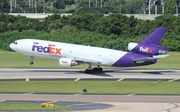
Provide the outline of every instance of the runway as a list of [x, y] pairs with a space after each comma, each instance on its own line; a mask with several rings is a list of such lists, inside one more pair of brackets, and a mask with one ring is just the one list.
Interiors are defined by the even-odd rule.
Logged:
[[[85, 103], [78, 103], [80, 104], [84, 104], [79, 106], [82, 108], [86, 108], [90, 105], [86, 105], [86, 102], [92, 102], [94, 102], [90, 104], [95, 106], [90, 110], [83, 110], [83, 112], [179, 112], [180, 110], [180, 96], [160, 95], [152, 95], [154, 96], [148, 95], [76, 95], [70, 95], [50, 94], [34, 94], [29, 93], [25, 94], [0, 94], [0, 97], [1, 101], [11, 100], [18, 101], [23, 101], [25, 100], [29, 102], [34, 101], [43, 102], [53, 102], [55, 103], [60, 101], [67, 102], [74, 102], [74, 105], [77, 105], [76, 101], [77, 102], [85, 102]], [[106, 105], [103, 109], [102, 107], [98, 105], [103, 105], [101, 104], [106, 104]], [[79, 112], [79, 110], [70, 110], [72, 111]], [[110, 105], [109, 107], [107, 106]]]
[[145, 79], [151, 79], [160, 80], [158, 79], [167, 80], [173, 80], [175, 81], [180, 80], [180, 70], [149, 70], [131, 69], [104, 69], [104, 72], [100, 73], [90, 74], [86, 74], [84, 73], [84, 69], [12, 69], [6, 68], [8, 69], [0, 69], [0, 79], [27, 79], [25, 78], [34, 79], [75, 79], [79, 78], [82, 79], [124, 79], [122, 80], [131, 79], [140, 80], [140, 79], [144, 80]]
[[64, 101], [82, 102], [125, 102], [144, 103], [142, 102], [151, 103], [167, 103], [165, 102], [172, 103], [180, 103], [180, 96], [162, 95], [83, 95], [77, 94], [73, 95], [57, 94], [34, 94], [28, 93], [30, 94], [0, 94], [0, 99], [3, 100], [23, 100], [25, 99], [29, 101]]
[[[37, 94], [28, 93], [24, 94], [0, 94], [0, 102], [11, 101], [36, 101], [43, 102], [41, 101], [56, 102], [84, 102], [98, 104], [102, 104], [113, 105], [107, 108], [97, 108], [96, 106], [91, 110], [82, 110], [85, 112], [180, 112], [180, 95], [172, 96], [174, 95], [132, 95], [134, 94], [128, 95], [86, 95], [76, 94], [72, 95], [54, 94]], [[9, 68], [5, 69], [0, 69], [0, 80], [15, 80], [19, 79], [24, 80], [28, 78], [31, 80], [36, 79], [72, 79], [76, 80], [77, 79], [81, 80], [86, 79], [86, 80], [97, 79], [107, 79], [105, 80], [111, 79], [118, 80], [116, 79], [129, 80], [158, 80], [160, 79], [170, 81], [179, 81], [180, 77], [180, 70], [151, 70], [129, 69], [105, 69], [103, 73], [91, 74], [85, 74], [83, 69], [12, 69]], [[70, 110], [76, 112], [83, 111], [81, 110]], [[88, 107], [87, 105], [84, 107]]]

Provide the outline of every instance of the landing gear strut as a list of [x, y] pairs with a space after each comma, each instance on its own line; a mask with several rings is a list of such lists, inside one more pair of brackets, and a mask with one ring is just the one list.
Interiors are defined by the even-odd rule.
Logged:
[[30, 61], [31, 59], [30, 64], [31, 66], [33, 63], [33, 61], [34, 57], [32, 56], [30, 56]]
[[103, 70], [99, 65], [96, 67], [92, 69], [92, 64], [90, 62], [88, 65], [88, 69], [85, 70], [85, 73], [89, 73], [102, 72]]

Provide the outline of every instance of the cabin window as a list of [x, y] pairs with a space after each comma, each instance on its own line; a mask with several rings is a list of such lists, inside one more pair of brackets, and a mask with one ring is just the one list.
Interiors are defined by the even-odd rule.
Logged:
[[14, 42], [15, 45], [19, 44], [17, 43], [19, 42]]

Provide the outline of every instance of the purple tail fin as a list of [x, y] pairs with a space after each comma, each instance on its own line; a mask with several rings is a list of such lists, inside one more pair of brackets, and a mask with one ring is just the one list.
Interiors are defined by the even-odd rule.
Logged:
[[162, 38], [167, 30], [167, 28], [160, 27], [158, 28], [143, 40], [138, 44], [137, 43], [133, 44], [135, 43], [129, 43], [128, 48], [130, 51], [141, 54], [148, 55], [159, 55], [166, 54], [166, 53], [168, 50], [168, 48], [161, 46], [158, 45], [160, 42]]
[[151, 44], [158, 45], [160, 42], [165, 33], [166, 33], [167, 29], [168, 28], [160, 27], [155, 30], [147, 37], [138, 44], [142, 44], [149, 45]]

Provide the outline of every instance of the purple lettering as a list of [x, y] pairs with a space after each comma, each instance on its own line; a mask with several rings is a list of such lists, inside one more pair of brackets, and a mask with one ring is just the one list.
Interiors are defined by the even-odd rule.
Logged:
[[[35, 51], [35, 47], [37, 49], [38, 46], [34, 45], [32, 47], [32, 51]], [[33, 43], [38, 45], [40, 43], [35, 42]]]
[[61, 52], [60, 52], [62, 49], [54, 47], [57, 45], [52, 44], [47, 45], [49, 46], [43, 46], [39, 45], [39, 43], [38, 42], [34, 42], [32, 47], [32, 51], [42, 52], [47, 53], [54, 54], [58, 55], [56, 54], [61, 54]]
[[43, 51], [43, 47], [42, 46], [38, 46], [37, 49], [38, 52], [42, 52]]
[[47, 46], [43, 48], [43, 50], [45, 53], [49, 53], [49, 46], [48, 48]]
[[50, 44], [49, 46], [45, 46], [45, 47], [39, 45], [38, 47], [38, 44], [40, 43], [37, 42], [32, 43], [34, 44], [32, 47], [32, 51], [36, 51], [40, 52], [49, 53], [50, 48]]

